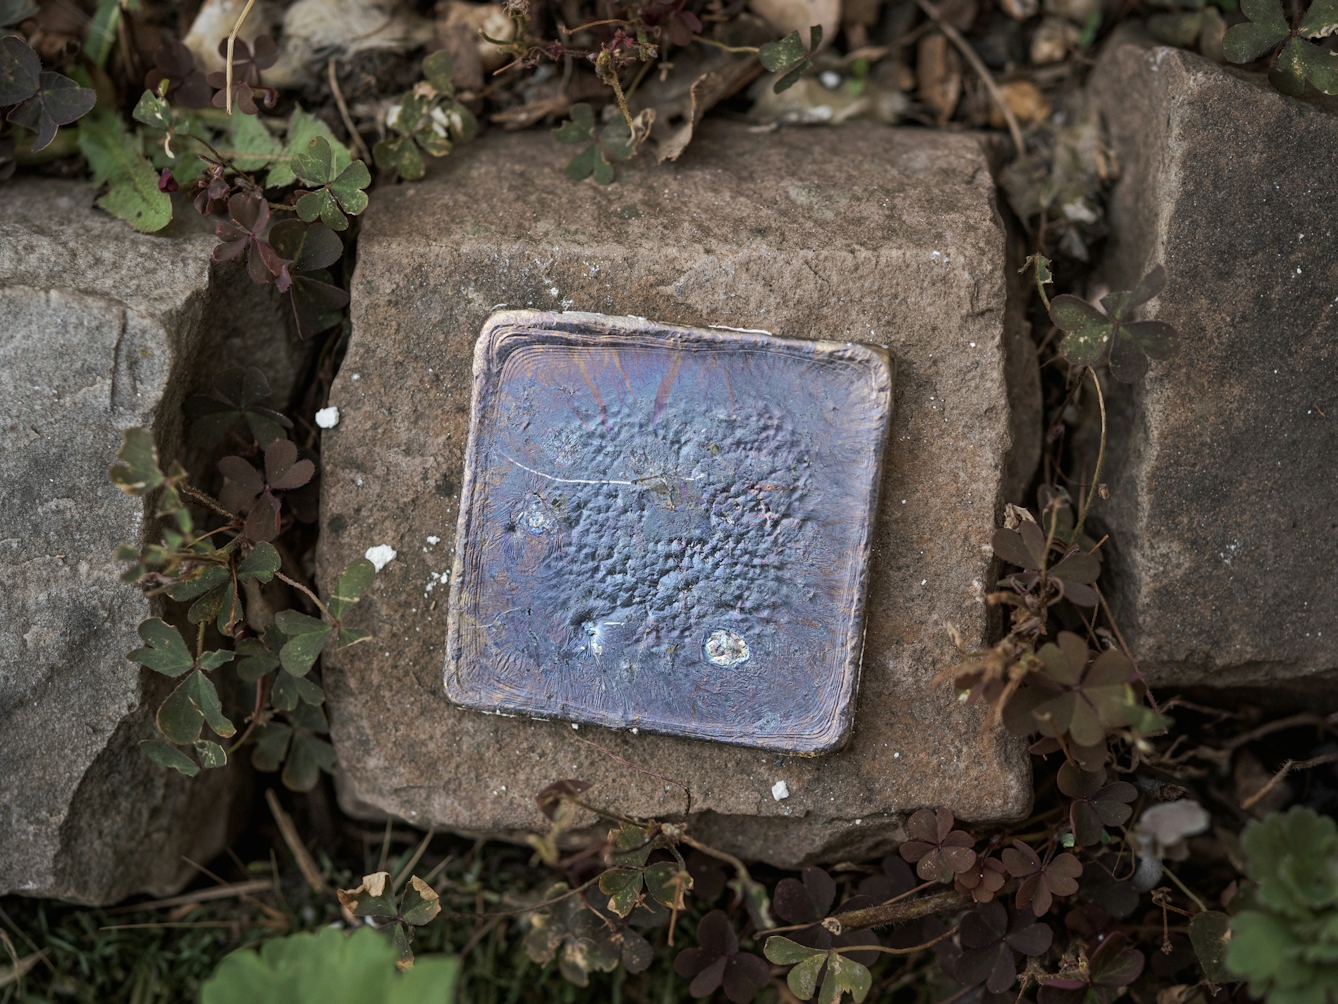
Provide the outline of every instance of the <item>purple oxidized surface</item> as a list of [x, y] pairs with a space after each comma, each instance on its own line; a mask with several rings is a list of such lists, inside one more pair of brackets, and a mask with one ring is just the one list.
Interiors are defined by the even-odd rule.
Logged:
[[838, 750], [849, 735], [859, 669], [870, 541], [891, 406], [892, 364], [882, 348], [683, 327], [592, 314], [509, 311], [492, 316], [476, 345], [472, 414], [451, 598], [445, 683], [449, 698], [467, 708], [645, 730], [805, 754]]

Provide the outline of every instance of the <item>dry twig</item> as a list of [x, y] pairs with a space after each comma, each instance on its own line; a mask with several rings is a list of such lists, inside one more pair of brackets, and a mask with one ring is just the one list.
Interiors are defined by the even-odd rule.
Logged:
[[266, 789], [266, 801], [286, 843], [304, 877], [313, 891], [321, 892], [327, 889], [323, 876], [301, 839], [291, 818], [282, 808], [273, 789]]
[[339, 85], [336, 72], [337, 60], [331, 56], [327, 65], [329, 84], [343, 122], [349, 134], [350, 138], [362, 160], [368, 164], [372, 164], [372, 158], [363, 139], [355, 126]]
[[973, 48], [953, 25], [944, 20], [938, 8], [927, 0], [916, 0], [918, 5], [960, 52], [982, 81], [1004, 117], [1019, 157], [1025, 153], [1025, 146], [1020, 127], [1001, 90], [988, 69]]
[[1328, 763], [1338, 762], [1338, 753], [1332, 753], [1304, 761], [1287, 760], [1273, 777], [1255, 793], [1241, 802], [1241, 809], [1248, 810], [1265, 796], [1292, 771], [1308, 769]]

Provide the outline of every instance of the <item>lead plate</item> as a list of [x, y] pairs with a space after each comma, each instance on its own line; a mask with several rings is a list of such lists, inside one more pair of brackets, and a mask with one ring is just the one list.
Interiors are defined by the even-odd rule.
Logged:
[[651, 731], [806, 755], [838, 750], [849, 736], [859, 671], [870, 544], [891, 407], [892, 364], [884, 349], [856, 344], [783, 339], [760, 333], [682, 327], [594, 314], [509, 311], [492, 315], [475, 348], [472, 412], [450, 602], [445, 684], [448, 698], [465, 708]]

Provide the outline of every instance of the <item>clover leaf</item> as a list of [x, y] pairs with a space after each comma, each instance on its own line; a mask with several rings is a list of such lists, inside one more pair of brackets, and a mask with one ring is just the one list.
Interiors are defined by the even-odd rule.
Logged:
[[762, 45], [758, 51], [759, 60], [768, 71], [782, 73], [773, 86], [773, 92], [779, 94], [795, 84], [812, 65], [809, 56], [820, 46], [823, 35], [822, 25], [812, 25], [810, 29], [810, 43], [806, 52], [797, 29], [779, 41]]
[[1123, 653], [1113, 650], [1104, 651], [1094, 661], [1085, 641], [1073, 632], [1060, 632], [1055, 643], [1047, 643], [1037, 652], [1042, 671], [1029, 673], [1025, 681], [1005, 707], [1003, 716], [1005, 727], [1017, 735], [1037, 731], [1056, 738], [1066, 735], [1084, 752], [1073, 754], [1085, 764], [1093, 758], [1087, 750], [1104, 749], [1107, 732], [1124, 726], [1141, 724], [1142, 718], [1132, 685], [1136, 677], [1135, 667]]
[[335, 171], [341, 171], [352, 162], [352, 155], [346, 146], [336, 138], [328, 125], [317, 117], [305, 111], [299, 106], [293, 112], [289, 119], [285, 145], [281, 154], [275, 157], [265, 181], [265, 188], [281, 187], [292, 184], [297, 180], [292, 168], [293, 160], [309, 148], [310, 141], [318, 136], [324, 138], [331, 147]]
[[1028, 908], [1039, 918], [1049, 911], [1054, 897], [1072, 895], [1078, 891], [1077, 879], [1084, 867], [1072, 853], [1063, 852], [1044, 862], [1029, 845], [1015, 839], [1012, 846], [1000, 852], [1003, 863], [1011, 875], [1022, 879], [1016, 894], [1015, 903], [1018, 909]]
[[16, 104], [7, 117], [9, 121], [34, 131], [37, 135], [33, 142], [32, 151], [42, 150], [53, 141], [59, 126], [72, 123], [91, 111], [96, 101], [94, 89], [82, 87], [69, 77], [50, 71], [41, 71], [38, 56], [22, 39], [12, 35], [0, 37], [0, 105]]
[[270, 244], [278, 255], [289, 263], [290, 288], [289, 295], [299, 336], [308, 339], [340, 322], [349, 300], [349, 293], [332, 283], [328, 268], [343, 255], [343, 244], [339, 237], [319, 220], [306, 225], [300, 220], [285, 220], [275, 225], [270, 231]]
[[159, 466], [156, 445], [150, 432], [142, 428], [135, 427], [124, 430], [123, 444], [117, 455], [119, 462], [111, 468], [109, 474], [111, 481], [129, 495], [143, 496], [160, 486], [165, 479]]
[[281, 663], [288, 672], [297, 677], [304, 676], [311, 668], [334, 628], [323, 621], [292, 610], [286, 610], [277, 614], [275, 623], [288, 639], [280, 650], [279, 655]]
[[[1040, 570], [1047, 565], [1047, 534], [1032, 519], [1023, 519], [1015, 530], [1000, 528], [994, 532], [991, 542], [994, 552], [1004, 560], [1022, 567], [1025, 571], [1009, 577], [1024, 591], [1031, 589], [1040, 580]], [[1058, 581], [1066, 597], [1079, 606], [1096, 606], [1100, 597], [1092, 585], [1100, 575], [1100, 564], [1096, 556], [1071, 546], [1060, 560], [1049, 564], [1046, 573], [1049, 579]]]
[[146, 645], [128, 653], [126, 658], [169, 677], [178, 677], [189, 671], [194, 665], [194, 661], [178, 630], [158, 618], [151, 618], [140, 623], [137, 632]]
[[0, 0], [0, 27], [6, 27], [17, 24], [34, 16], [38, 13], [39, 8], [34, 0]]
[[220, 700], [213, 682], [197, 669], [186, 677], [159, 708], [156, 718], [159, 729], [168, 740], [181, 745], [192, 744], [199, 739], [202, 726], [206, 723], [220, 736], [227, 737], [235, 734], [235, 727], [223, 714]]
[[1249, 20], [1228, 29], [1223, 40], [1223, 53], [1230, 62], [1250, 63], [1284, 43], [1270, 71], [1270, 80], [1279, 91], [1297, 97], [1303, 95], [1307, 81], [1325, 94], [1338, 94], [1338, 56], [1309, 40], [1326, 37], [1338, 30], [1338, 0], [1316, 0], [1294, 26], [1288, 22], [1281, 0], [1241, 0], [1241, 10]]
[[388, 111], [385, 125], [399, 136], [378, 143], [372, 151], [378, 167], [397, 173], [406, 180], [419, 181], [427, 172], [421, 154], [439, 158], [451, 152], [453, 144], [472, 140], [477, 132], [477, 121], [467, 107], [454, 99], [453, 64], [447, 52], [439, 51], [428, 56], [423, 63], [424, 81], [403, 96]]
[[327, 605], [332, 618], [339, 620], [358, 602], [375, 579], [376, 567], [367, 558], [358, 558], [345, 567], [338, 579]]
[[975, 840], [965, 831], [953, 829], [954, 817], [950, 809], [940, 808], [937, 812], [927, 809], [917, 810], [907, 822], [907, 831], [911, 838], [900, 846], [899, 852], [906, 861], [917, 864], [917, 872], [922, 879], [949, 883], [957, 873], [969, 871], [976, 862], [976, 853], [972, 848]]
[[1132, 813], [1131, 804], [1137, 796], [1137, 790], [1132, 784], [1122, 781], [1106, 783], [1106, 772], [1103, 766], [1094, 771], [1083, 770], [1071, 761], [1067, 761], [1059, 769], [1057, 783], [1061, 792], [1073, 799], [1070, 809], [1070, 823], [1075, 842], [1079, 847], [1099, 843], [1104, 827], [1119, 826], [1128, 820]]
[[0, 106], [14, 105], [24, 101], [36, 94], [40, 85], [41, 65], [37, 54], [18, 35], [6, 35], [0, 38]]
[[787, 983], [792, 993], [801, 1000], [813, 999], [821, 982], [820, 1004], [837, 1004], [848, 991], [856, 1002], [863, 1001], [873, 983], [868, 967], [835, 949], [827, 950], [815, 949], [784, 937], [774, 936], [767, 939], [763, 950], [767, 959], [776, 964], [793, 966], [787, 975]]
[[1143, 971], [1145, 958], [1140, 950], [1130, 947], [1129, 937], [1120, 931], [1107, 936], [1090, 956], [1086, 970], [1076, 974], [1042, 978], [1037, 997], [1039, 1004], [1107, 1004], [1115, 996], [1112, 992], [1133, 983]]
[[712, 910], [702, 917], [697, 927], [698, 947], [684, 949], [675, 957], [674, 968], [678, 975], [691, 980], [688, 992], [695, 998], [707, 997], [717, 989], [723, 987], [726, 997], [735, 1004], [747, 1004], [752, 1001], [757, 991], [770, 981], [770, 972], [764, 961], [754, 954], [740, 951], [737, 936], [725, 913], [720, 910]]
[[557, 883], [540, 894], [541, 901], [558, 900], [550, 906], [530, 912], [525, 916], [530, 929], [524, 943], [527, 956], [539, 965], [547, 965], [556, 958], [559, 970], [565, 979], [579, 987], [589, 986], [589, 972], [611, 972], [621, 963], [629, 973], [645, 972], [653, 960], [653, 951], [649, 943], [632, 925], [647, 927], [663, 923], [668, 912], [642, 903], [625, 919], [585, 902], [577, 895], [561, 896], [569, 890], [565, 883]]
[[1105, 314], [1078, 297], [1066, 294], [1055, 297], [1050, 306], [1050, 316], [1055, 325], [1067, 333], [1059, 348], [1067, 360], [1076, 365], [1094, 365], [1108, 350], [1111, 371], [1121, 382], [1134, 383], [1147, 373], [1149, 359], [1168, 359], [1177, 351], [1179, 337], [1174, 327], [1164, 321], [1132, 321], [1131, 316], [1134, 310], [1161, 293], [1167, 282], [1165, 269], [1158, 265], [1138, 282], [1134, 290], [1108, 293], [1101, 301]]
[[161, 766], [177, 770], [187, 777], [195, 777], [199, 772], [200, 766], [177, 747], [161, 740], [144, 740], [138, 744], [141, 751], [151, 760]]
[[590, 143], [567, 163], [565, 172], [573, 181], [579, 181], [592, 176], [598, 184], [610, 184], [614, 179], [614, 171], [609, 159], [622, 160], [629, 159], [636, 151], [636, 139], [624, 118], [616, 118], [597, 132], [593, 109], [587, 103], [577, 103], [571, 107], [569, 120], [553, 130], [554, 137], [561, 144]]
[[317, 734], [328, 733], [328, 724], [320, 707], [302, 701], [293, 708], [290, 715], [292, 725], [271, 721], [258, 731], [256, 745], [252, 753], [252, 766], [263, 772], [275, 772], [283, 765], [282, 782], [289, 790], [308, 791], [316, 785], [321, 771], [333, 772], [336, 758], [334, 748]]
[[291, 712], [297, 708], [299, 701], [315, 706], [323, 705], [325, 698], [324, 690], [318, 685], [305, 677], [295, 676], [282, 668], [275, 678], [271, 695], [271, 702], [276, 709]]
[[308, 459], [298, 459], [298, 447], [289, 440], [279, 439], [265, 448], [263, 474], [240, 456], [228, 456], [219, 461], [218, 468], [225, 478], [224, 485], [219, 495], [220, 504], [229, 511], [247, 515], [243, 530], [247, 540], [260, 542], [273, 540], [278, 535], [282, 493], [301, 487], [309, 482], [315, 473], [314, 463]]
[[372, 181], [367, 166], [360, 160], [355, 160], [341, 170], [337, 168], [333, 150], [325, 137], [317, 136], [310, 140], [306, 149], [295, 156], [292, 162], [292, 171], [303, 183], [322, 186], [300, 197], [296, 205], [298, 215], [302, 221], [309, 223], [319, 218], [331, 230], [341, 231], [348, 228], [348, 218], [343, 214], [360, 215], [368, 205], [368, 198], [364, 190]]
[[961, 921], [960, 932], [961, 953], [945, 964], [953, 978], [967, 987], [983, 983], [990, 994], [1002, 994], [1014, 985], [1017, 975], [1015, 952], [1031, 957], [1044, 956], [1053, 942], [1053, 931], [1049, 926], [1036, 920], [1036, 916], [1029, 910], [1018, 910], [1010, 919], [1008, 910], [995, 900], [966, 914]]
[[[196, 396], [186, 403], [186, 414], [191, 423], [191, 439], [196, 446], [211, 447], [217, 445], [240, 420], [244, 420], [260, 446], [265, 447], [285, 437], [285, 430], [292, 428], [292, 421], [267, 406], [272, 393], [264, 373], [255, 366], [244, 369], [234, 368], [226, 369], [213, 380], [213, 396]], [[275, 225], [271, 235], [283, 226], [296, 223], [299, 228], [303, 225], [290, 220]]]

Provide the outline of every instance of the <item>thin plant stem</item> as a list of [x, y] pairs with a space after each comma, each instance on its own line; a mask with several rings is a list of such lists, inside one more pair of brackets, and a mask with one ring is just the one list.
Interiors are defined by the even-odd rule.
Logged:
[[703, 43], [729, 53], [746, 54], [755, 54], [759, 52], [759, 47], [743, 46], [730, 46], [704, 36], [699, 35], [693, 37], [692, 41]]
[[1089, 366], [1086, 370], [1091, 374], [1097, 395], [1101, 420], [1101, 430], [1099, 450], [1093, 477], [1079, 516], [1070, 538], [1070, 544], [1076, 543], [1081, 533], [1100, 485], [1100, 480], [1107, 442], [1107, 415], [1100, 381], [1094, 368]]
[[371, 163], [372, 158], [366, 147], [365, 143], [355, 126], [338, 82], [336, 70], [337, 60], [332, 56], [328, 61], [327, 68], [329, 83], [343, 122], [350, 136], [352, 142], [365, 162]]
[[232, 29], [227, 40], [226, 51], [225, 84], [225, 97], [227, 114], [231, 117], [233, 109], [233, 60], [235, 40], [245, 20], [254, 6], [256, 0], [247, 0], [247, 3]]
[[634, 149], [637, 144], [637, 130], [628, 106], [626, 98], [621, 86], [616, 68], [610, 67], [607, 81], [614, 91], [620, 109], [627, 123]]
[[1164, 873], [1171, 878], [1180, 889], [1204, 912], [1208, 912], [1208, 907], [1200, 897], [1191, 890], [1169, 868], [1164, 868]]
[[929, 941], [918, 945], [906, 948], [894, 948], [878, 945], [855, 945], [835, 947], [830, 950], [841, 954], [851, 954], [863, 951], [872, 951], [895, 955], [909, 955], [928, 949], [942, 941], [955, 935], [959, 931], [960, 924]]
[[330, 614], [328, 609], [320, 600], [313, 591], [301, 583], [292, 579], [277, 570], [274, 574], [281, 580], [298, 589], [309, 597], [316, 605], [322, 613], [333, 621], [335, 618]]

